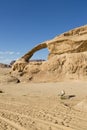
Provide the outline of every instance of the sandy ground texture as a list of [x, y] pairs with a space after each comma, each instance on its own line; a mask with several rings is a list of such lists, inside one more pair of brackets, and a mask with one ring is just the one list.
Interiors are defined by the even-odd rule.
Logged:
[[[75, 81], [71, 82], [69, 81], [65, 82], [45, 83], [25, 83], [7, 82], [9, 69], [0, 69], [0, 130], [87, 130], [87, 82], [85, 81]], [[61, 99], [59, 95], [60, 91], [64, 89], [66, 97], [70, 97], [71, 98]]]

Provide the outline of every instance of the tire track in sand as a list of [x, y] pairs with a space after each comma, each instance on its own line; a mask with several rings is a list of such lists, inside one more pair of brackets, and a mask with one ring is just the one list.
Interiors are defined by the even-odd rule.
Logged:
[[[13, 116], [17, 115], [19, 119], [24, 121], [23, 118], [25, 118], [26, 122], [28, 125], [28, 127], [30, 122], [30, 124], [31, 126], [34, 121], [35, 123], [34, 129], [36, 128], [40, 130], [49, 130], [50, 128], [50, 126], [52, 130], [85, 130], [87, 129], [87, 125], [86, 120], [87, 122], [87, 117], [86, 113], [81, 113], [80, 111], [76, 111], [72, 109], [67, 109], [69, 108], [65, 106], [65, 107], [64, 109], [64, 105], [59, 104], [56, 108], [52, 110], [48, 109], [42, 109], [42, 107], [38, 109], [38, 107], [35, 107], [30, 104], [24, 104], [16, 102], [14, 104], [10, 102], [8, 103], [9, 102], [4, 103], [6, 102], [1, 102], [0, 108], [1, 110], [5, 115], [6, 112], [8, 116], [9, 115], [9, 117], [13, 115]], [[21, 123], [22, 126], [29, 130], [30, 130], [30, 128], [29, 126], [28, 128], [23, 124], [22, 123], [22, 122], [19, 123], [17, 119], [17, 121], [15, 121], [15, 117], [13, 117], [13, 122], [16, 122], [18, 124], [20, 124]], [[58, 122], [55, 122], [55, 120], [58, 120]], [[33, 128], [31, 128], [31, 130], [33, 130]], [[9, 120], [11, 120], [10, 117]], [[10, 114], [8, 114], [9, 112]], [[29, 122], [27, 122], [28, 120]], [[3, 109], [4, 108], [6, 109]], [[49, 129], [48, 128], [49, 126]]]
[[[28, 119], [26, 120], [31, 119], [34, 123], [35, 121], [37, 125], [41, 128], [42, 125], [43, 127], [43, 130], [47, 128], [48, 127], [50, 129], [55, 130], [74, 130], [76, 129], [69, 128], [62, 125], [54, 124], [50, 122], [35, 118], [30, 117], [26, 115], [23, 115], [22, 113], [22, 115], [18, 113], [9, 111], [7, 110], [1, 110], [0, 108], [0, 112], [7, 113], [9, 113], [12, 117], [12, 115], [15, 116], [16, 115], [20, 117], [18, 118], [22, 118], [20, 119], [24, 118]], [[5, 118], [7, 117], [1, 117], [0, 115], [0, 119], [4, 120], [6, 122], [19, 130], [28, 130], [15, 123], [13, 122], [15, 121], [10, 121], [10, 119]], [[3, 113], [2, 115], [4, 115]], [[37, 128], [37, 127], [36, 126], [36, 128]], [[42, 130], [42, 129], [41, 129], [41, 130]], [[47, 129], [47, 130], [48, 130], [48, 129]]]
[[18, 130], [26, 130], [26, 129], [22, 127], [16, 123], [15, 124], [12, 120], [11, 122], [10, 120], [0, 116], [0, 119], [10, 125]]

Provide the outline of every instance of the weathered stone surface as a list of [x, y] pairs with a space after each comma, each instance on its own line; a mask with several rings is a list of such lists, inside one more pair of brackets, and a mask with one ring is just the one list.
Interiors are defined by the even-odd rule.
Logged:
[[54, 39], [47, 42], [47, 45], [50, 52], [50, 57], [57, 54], [58, 55], [66, 53], [75, 53], [87, 51], [87, 26], [83, 26], [78, 28], [77, 28], [65, 33], [54, 38]]
[[[31, 50], [23, 56], [19, 60], [14, 63], [12, 67], [12, 71], [23, 72], [22, 81], [25, 77], [25, 79], [30, 80], [34, 82], [41, 82], [52, 81], [56, 81], [72, 79], [78, 80], [79, 79], [87, 79], [87, 26], [83, 26], [62, 34], [58, 36], [51, 40], [50, 40], [38, 45]], [[49, 54], [48, 59], [47, 61], [39, 62], [28, 62], [28, 61], [35, 52], [46, 47], [47, 47], [50, 53]]]
[[46, 43], [42, 43], [36, 46], [23, 56], [22, 55], [22, 59], [26, 59], [24, 60], [27, 61], [32, 57], [34, 53], [41, 49], [47, 48], [47, 44]]
[[24, 58], [21, 58], [15, 62], [12, 66], [12, 71], [16, 71], [21, 72], [23, 71], [25, 67], [28, 63]]
[[32, 57], [35, 52], [41, 49], [43, 49], [47, 47], [47, 44], [45, 43], [41, 43], [43, 44], [40, 44], [36, 46], [31, 50], [23, 56], [13, 64], [12, 69], [13, 71], [17, 71], [15, 70], [19, 71], [23, 71], [25, 67], [28, 63], [29, 59]]

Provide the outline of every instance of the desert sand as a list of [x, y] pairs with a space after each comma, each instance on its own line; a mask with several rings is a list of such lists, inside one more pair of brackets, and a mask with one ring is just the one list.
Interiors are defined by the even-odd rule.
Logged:
[[[1, 65], [0, 70], [0, 130], [87, 130], [87, 25], [80, 27], [67, 32], [55, 37], [54, 39], [44, 42], [36, 46], [19, 59], [12, 64], [12, 66]], [[35, 61], [31, 62], [30, 59], [35, 52], [44, 48], [48, 48], [49, 52], [47, 61]]]
[[[17, 80], [10, 81], [12, 80], [8, 81], [9, 77], [10, 68], [0, 68], [0, 130], [87, 130], [87, 81], [81, 81], [77, 80], [71, 81], [55, 82], [43, 83], [30, 83], [26, 82], [18, 83], [14, 82]], [[67, 99], [61, 99], [59, 95], [62, 89], [63, 90], [65, 91], [65, 95], [74, 95], [74, 97], [72, 96], [71, 98]]]

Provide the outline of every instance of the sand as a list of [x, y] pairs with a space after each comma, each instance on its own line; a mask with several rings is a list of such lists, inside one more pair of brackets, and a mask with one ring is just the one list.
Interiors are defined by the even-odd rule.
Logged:
[[[2, 93], [0, 93], [0, 130], [87, 130], [87, 81], [66, 81], [62, 82], [38, 83], [25, 83], [5, 82], [5, 80], [8, 75], [9, 69], [0, 69], [0, 90], [2, 90]], [[66, 95], [75, 95], [75, 96], [69, 99], [62, 99], [58, 96], [62, 89], [63, 90], [65, 91]]]

